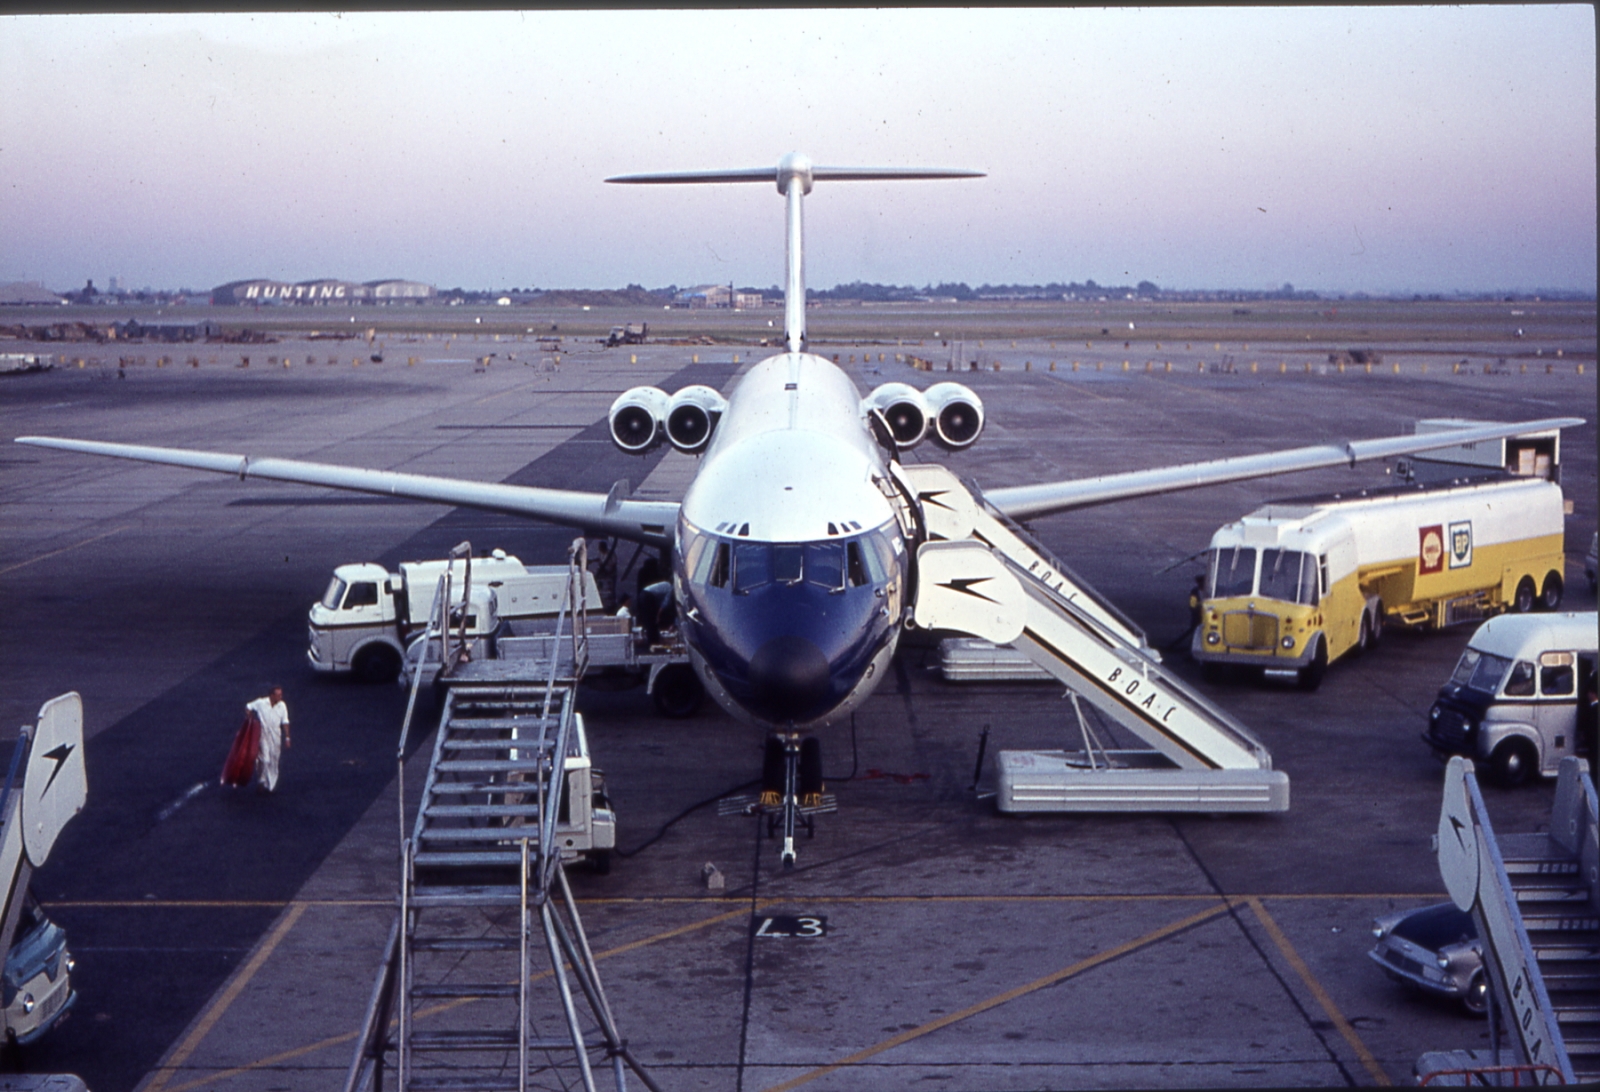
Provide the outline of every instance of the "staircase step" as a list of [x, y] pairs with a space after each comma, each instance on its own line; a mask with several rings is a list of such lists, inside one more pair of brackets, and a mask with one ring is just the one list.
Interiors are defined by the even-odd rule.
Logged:
[[425, 936], [411, 938], [410, 946], [413, 951], [443, 952], [513, 951], [520, 947], [517, 937], [429, 937]]
[[548, 770], [551, 764], [546, 758], [505, 760], [486, 759], [442, 760], [436, 763], [435, 770], [439, 773], [510, 773], [515, 772], [538, 773]]
[[1540, 972], [1547, 989], [1553, 994], [1557, 991], [1580, 991], [1600, 996], [1600, 969], [1575, 967], [1562, 961], [1547, 965], [1541, 961]]
[[473, 1076], [454, 1071], [448, 1076], [427, 1076], [419, 1075], [412, 1071], [407, 1082], [407, 1092], [519, 1092], [519, 1084], [514, 1076]]
[[424, 813], [430, 820], [435, 819], [523, 817], [537, 819], [539, 815], [539, 808], [536, 802], [522, 804], [481, 804], [461, 805], [431, 804], [423, 809]]
[[528, 793], [536, 790], [537, 781], [500, 781], [496, 782], [474, 781], [458, 781], [436, 782], [429, 786], [429, 793], [436, 795], [456, 795], [480, 793], [503, 796], [509, 793]]
[[515, 885], [430, 885], [421, 884], [414, 886], [409, 904], [415, 908], [500, 906], [520, 904], [520, 888]]
[[518, 987], [514, 984], [462, 984], [460, 985], [439, 985], [415, 986], [411, 991], [412, 998], [420, 999], [471, 998], [485, 998], [489, 997], [512, 998], [518, 997]]
[[[511, 850], [499, 851], [425, 851], [414, 852], [413, 860], [417, 868], [502, 867], [519, 867], [522, 858], [520, 852]], [[530, 860], [538, 861], [538, 853], [530, 854]]]
[[1540, 938], [1530, 937], [1531, 946], [1543, 970], [1549, 965], [1558, 965], [1575, 970], [1585, 965], [1600, 965], [1600, 938], [1566, 937], [1557, 932]]
[[518, 1037], [514, 1030], [472, 1029], [473, 1030], [411, 1031], [409, 1048], [414, 1051], [495, 1050], [516, 1050], [519, 1044]]
[[530, 855], [536, 857], [539, 851], [538, 843], [539, 831], [537, 824], [516, 826], [423, 828], [419, 837], [425, 842], [472, 843], [494, 845], [503, 845], [520, 850], [520, 846], [516, 845], [524, 836], [530, 840]]
[[441, 747], [448, 751], [491, 750], [515, 750], [532, 752], [549, 750], [550, 741], [539, 741], [527, 738], [515, 739], [498, 736], [491, 738], [446, 738]]
[[1543, 882], [1523, 885], [1513, 882], [1514, 893], [1519, 904], [1536, 902], [1547, 903], [1557, 902], [1587, 905], [1589, 901], [1589, 892], [1586, 886], [1574, 886], [1570, 884]]
[[1590, 996], [1582, 1003], [1567, 1005], [1553, 998], [1551, 1004], [1559, 1023], [1568, 1024], [1600, 1023], [1600, 1003]]

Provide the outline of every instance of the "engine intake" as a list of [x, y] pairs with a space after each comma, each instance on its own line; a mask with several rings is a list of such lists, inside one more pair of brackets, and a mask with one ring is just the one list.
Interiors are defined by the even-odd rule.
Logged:
[[682, 388], [671, 397], [665, 419], [666, 436], [675, 448], [683, 453], [696, 454], [705, 449], [726, 407], [726, 400], [713, 388], [698, 384]]
[[613, 403], [609, 412], [609, 425], [613, 441], [622, 451], [634, 454], [642, 454], [656, 447], [666, 436], [666, 420], [669, 408], [669, 399], [665, 392], [656, 387], [635, 387], [620, 395]]
[[878, 410], [882, 414], [897, 447], [903, 451], [917, 445], [927, 434], [931, 413], [929, 404], [922, 393], [905, 383], [894, 382], [879, 385], [864, 400], [864, 411]]
[[980, 436], [984, 423], [983, 404], [975, 392], [960, 383], [942, 382], [930, 387], [922, 394], [933, 411], [933, 440], [942, 448], [952, 451], [961, 450], [972, 445]]

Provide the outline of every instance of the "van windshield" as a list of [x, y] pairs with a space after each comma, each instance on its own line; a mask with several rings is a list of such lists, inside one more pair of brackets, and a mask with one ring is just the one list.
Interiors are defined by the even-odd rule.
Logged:
[[1483, 652], [1469, 647], [1464, 653], [1451, 677], [1452, 683], [1488, 693], [1496, 693], [1511, 663], [1510, 659]]
[[347, 585], [345, 581], [335, 575], [331, 580], [321, 601], [324, 607], [331, 610], [338, 610]]

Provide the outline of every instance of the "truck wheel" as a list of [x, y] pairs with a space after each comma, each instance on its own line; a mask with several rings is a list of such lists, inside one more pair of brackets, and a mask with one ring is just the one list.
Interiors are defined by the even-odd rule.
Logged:
[[1553, 571], [1546, 576], [1539, 600], [1539, 609], [1546, 611], [1555, 611], [1561, 603], [1564, 588], [1560, 575]]
[[1300, 669], [1297, 681], [1298, 688], [1311, 693], [1319, 688], [1327, 671], [1328, 662], [1326, 644], [1323, 635], [1319, 634], [1313, 639], [1316, 643], [1312, 658], [1306, 666]]
[[1533, 747], [1526, 739], [1515, 737], [1504, 741], [1496, 748], [1491, 757], [1491, 765], [1496, 781], [1504, 787], [1515, 787], [1526, 781], [1535, 771], [1537, 764], [1537, 755]]
[[1536, 598], [1535, 586], [1531, 576], [1524, 576], [1517, 586], [1513, 602], [1513, 609], [1518, 613], [1529, 613], [1534, 609]]
[[1384, 610], [1382, 601], [1378, 600], [1374, 605], [1371, 615], [1371, 623], [1368, 642], [1368, 648], [1377, 648], [1381, 642], [1384, 628]]
[[400, 656], [388, 645], [373, 645], [364, 649], [357, 655], [352, 663], [352, 671], [355, 678], [365, 684], [391, 683], [397, 679], [401, 668]]
[[703, 685], [692, 667], [687, 664], [668, 664], [657, 676], [652, 696], [657, 711], [665, 717], [679, 719], [691, 716], [699, 707], [704, 695]]
[[1368, 650], [1372, 643], [1370, 617], [1369, 613], [1363, 613], [1360, 622], [1358, 640], [1351, 652], [1351, 656], [1360, 656]]

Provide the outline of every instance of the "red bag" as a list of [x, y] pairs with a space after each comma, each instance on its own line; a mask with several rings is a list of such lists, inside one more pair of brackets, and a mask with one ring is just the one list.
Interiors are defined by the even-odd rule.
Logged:
[[223, 786], [241, 787], [248, 784], [253, 777], [259, 753], [261, 725], [256, 715], [250, 711], [237, 732], [226, 760], [220, 781]]

